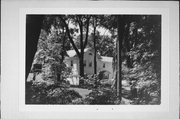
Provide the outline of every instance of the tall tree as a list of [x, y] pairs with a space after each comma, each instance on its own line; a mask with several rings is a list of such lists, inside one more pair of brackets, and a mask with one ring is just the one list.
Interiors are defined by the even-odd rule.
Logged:
[[118, 70], [117, 75], [117, 95], [121, 101], [122, 95], [121, 91], [122, 85], [122, 81], [121, 72], [122, 66], [121, 68], [122, 64], [121, 53], [122, 49], [122, 45], [123, 37], [125, 29], [125, 22], [126, 20], [124, 16], [117, 16], [117, 28], [118, 32], [117, 47], [117, 54], [118, 52], [117, 59], [117, 72]]
[[[82, 78], [84, 75], [84, 66], [83, 62], [84, 58], [84, 49], [86, 48], [88, 39], [89, 27], [89, 21], [91, 16], [89, 15], [75, 15], [71, 16], [67, 16], [63, 17], [63, 16], [60, 17], [62, 22], [63, 22], [66, 29], [67, 34], [70, 41], [73, 47], [76, 52], [77, 55], [79, 59], [79, 63], [80, 75]], [[80, 52], [78, 49], [76, 45], [75, 44], [74, 39], [73, 41], [73, 36], [71, 35], [71, 31], [69, 30], [71, 30], [68, 25], [70, 24], [67, 23], [67, 19], [68, 21], [70, 17], [73, 23], [74, 21], [75, 25], [78, 25], [79, 26], [80, 36]], [[84, 39], [83, 35], [85, 31], [85, 37]]]
[[97, 67], [96, 54], [97, 50], [96, 52], [96, 30], [97, 24], [97, 20], [96, 16], [93, 16], [93, 35], [94, 49], [94, 74], [98, 73], [97, 72]]
[[132, 65], [130, 55], [128, 55], [128, 52], [130, 52], [130, 43], [129, 34], [130, 24], [130, 20], [129, 16], [125, 16], [127, 21], [126, 22], [126, 26], [125, 24], [126, 28], [125, 26], [124, 40], [123, 38], [124, 42], [124, 45], [123, 43], [125, 51], [126, 52], [124, 52], [126, 60], [126, 63], [128, 68], [132, 68]]

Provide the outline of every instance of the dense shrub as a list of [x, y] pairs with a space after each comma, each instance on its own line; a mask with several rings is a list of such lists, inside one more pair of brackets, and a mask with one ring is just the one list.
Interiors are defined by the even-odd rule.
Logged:
[[100, 87], [101, 83], [100, 85], [100, 79], [99, 81], [98, 75], [93, 74], [95, 75], [87, 75], [86, 73], [84, 77], [80, 77], [80, 83], [79, 87], [84, 88], [92, 89]]
[[130, 77], [134, 77], [136, 80], [134, 84], [134, 87], [137, 88], [138, 94], [136, 99], [134, 99], [134, 104], [160, 104], [161, 96], [161, 92], [160, 88], [161, 86], [160, 81], [161, 83], [160, 77], [160, 73], [154, 70], [153, 64], [148, 62], [144, 66], [140, 65], [133, 69], [132, 69], [131, 73], [134, 74], [135, 74], [135, 76], [131, 75], [128, 76]]
[[72, 102], [72, 100], [76, 99], [77, 98], [83, 98], [77, 92], [73, 90], [69, 90], [61, 85], [58, 84], [48, 85], [45, 83], [38, 83], [28, 82], [26, 86], [26, 104], [68, 104]]
[[108, 90], [102, 89], [104, 90], [95, 90], [90, 93], [87, 97], [86, 100], [88, 100], [90, 104], [98, 104], [102, 105], [106, 104], [104, 105], [116, 104], [120, 104], [120, 102], [119, 102], [115, 92], [116, 91]]

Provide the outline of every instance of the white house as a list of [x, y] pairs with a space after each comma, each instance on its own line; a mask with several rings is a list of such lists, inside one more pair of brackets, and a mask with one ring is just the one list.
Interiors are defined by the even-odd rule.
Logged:
[[[71, 78], [69, 78], [69, 80], [71, 79], [70, 84], [78, 85], [79, 83], [79, 78], [78, 80], [79, 72], [79, 60], [77, 55], [76, 54], [75, 50], [69, 50], [68, 52], [67, 50], [68, 57], [65, 58], [65, 63], [68, 67], [72, 67], [72, 71], [73, 77]], [[104, 78], [108, 79], [112, 79], [113, 77], [113, 69], [112, 65], [113, 59], [112, 57], [100, 56], [98, 53], [96, 58], [97, 66], [97, 73], [102, 72], [104, 72]], [[94, 73], [94, 50], [90, 48], [86, 48], [85, 50], [84, 48], [84, 73], [85, 73], [89, 75], [95, 74]], [[77, 78], [74, 78], [75, 77]]]

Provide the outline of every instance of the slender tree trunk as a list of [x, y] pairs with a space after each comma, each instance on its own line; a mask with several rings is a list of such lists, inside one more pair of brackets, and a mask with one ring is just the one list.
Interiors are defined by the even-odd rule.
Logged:
[[118, 32], [117, 47], [117, 55], [118, 53], [117, 58], [117, 95], [119, 98], [121, 102], [122, 96], [121, 92], [122, 90], [121, 91], [122, 86], [122, 81], [121, 72], [122, 66], [121, 68], [122, 63], [121, 56], [122, 46], [123, 36], [125, 23], [124, 25], [124, 16], [117, 16], [117, 24]]
[[81, 51], [81, 54], [79, 58], [79, 72], [81, 77], [85, 76], [84, 75], [84, 60], [83, 62], [84, 56], [84, 52], [82, 53]]
[[137, 27], [135, 30], [135, 37], [136, 35], [134, 42], [134, 47], [138, 44], [139, 40], [138, 42], [137, 35]]
[[61, 77], [60, 73], [57, 73], [57, 81], [60, 81]]
[[66, 35], [64, 35], [63, 39], [62, 48], [62, 52], [61, 56], [62, 56], [61, 62], [62, 64], [64, 60], [65, 50], [65, 45]]
[[[65, 45], [66, 35], [64, 31], [64, 30], [63, 28], [63, 33], [64, 35], [62, 41], [63, 39], [62, 44], [62, 48], [61, 51], [62, 49], [61, 54], [60, 64], [62, 64], [64, 60], [65, 49]], [[63, 71], [59, 70], [61, 71], [57, 70], [60, 72], [57, 72], [57, 81], [60, 81], [62, 78], [61, 72]]]
[[96, 21], [94, 17], [94, 40], [93, 38], [94, 42], [94, 74], [98, 73], [97, 72], [97, 68], [96, 55]]
[[84, 58], [84, 50], [83, 37], [83, 25], [82, 21], [79, 21], [80, 35], [80, 48], [81, 50], [79, 58], [79, 62], [80, 76], [83, 77], [84, 75], [84, 60], [83, 62]]
[[124, 37], [126, 49], [126, 54], [127, 66], [128, 68], [132, 68], [132, 66], [131, 59], [129, 55], [127, 55], [127, 52], [131, 51], [130, 50], [130, 43], [128, 38], [129, 32], [129, 28], [130, 26], [128, 21], [125, 33], [125, 39]]

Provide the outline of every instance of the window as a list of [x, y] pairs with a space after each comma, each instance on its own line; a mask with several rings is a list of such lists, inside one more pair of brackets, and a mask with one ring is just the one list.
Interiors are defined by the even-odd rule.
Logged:
[[71, 66], [73, 66], [73, 61], [71, 59]]
[[33, 67], [32, 71], [33, 69], [33, 72], [41, 72], [42, 68], [42, 64], [34, 64]]
[[92, 62], [90, 60], [89, 65], [89, 67], [92, 67]]
[[84, 68], [86, 65], [86, 60], [84, 60]]
[[103, 63], [103, 68], [105, 68], [105, 63]]

